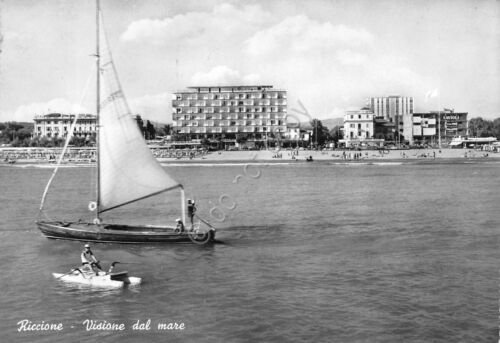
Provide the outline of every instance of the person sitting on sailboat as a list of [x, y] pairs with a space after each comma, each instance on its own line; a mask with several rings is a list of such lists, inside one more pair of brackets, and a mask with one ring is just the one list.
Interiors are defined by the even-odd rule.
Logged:
[[184, 232], [185, 228], [185, 227], [181, 219], [179, 218], [176, 219], [177, 225], [175, 231], [176, 232], [180, 233]]
[[81, 257], [82, 265], [88, 269], [89, 271], [93, 271], [97, 275], [102, 271], [99, 262], [91, 250], [89, 244], [85, 244], [84, 250], [82, 252]]

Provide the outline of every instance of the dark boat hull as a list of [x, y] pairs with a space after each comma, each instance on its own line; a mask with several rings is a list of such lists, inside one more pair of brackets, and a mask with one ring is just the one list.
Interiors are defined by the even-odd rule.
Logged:
[[204, 235], [196, 235], [185, 232], [180, 233], [175, 231], [174, 227], [150, 226], [127, 225], [117, 224], [99, 224], [76, 222], [42, 221], [38, 221], [37, 225], [40, 230], [47, 238], [58, 239], [108, 243], [207, 243], [215, 241], [215, 230], [211, 229]]

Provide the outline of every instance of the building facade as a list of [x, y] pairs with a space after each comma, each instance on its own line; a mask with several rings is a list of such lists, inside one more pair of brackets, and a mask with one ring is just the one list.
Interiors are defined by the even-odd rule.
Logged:
[[[75, 117], [76, 116], [72, 114], [50, 113], [50, 114], [34, 116], [34, 128], [33, 137], [61, 138], [65, 138], [68, 134]], [[77, 120], [73, 134], [73, 136], [83, 137], [85, 138], [96, 134], [96, 116], [89, 114], [79, 114]]]
[[187, 90], [176, 92], [172, 101], [173, 132], [186, 139], [225, 139], [234, 140], [240, 137], [256, 140], [266, 140], [270, 137], [282, 138], [287, 130], [287, 91], [274, 89], [273, 86], [263, 86], [232, 86], [188, 87]]
[[375, 117], [374, 122], [374, 136], [375, 138], [383, 140], [385, 142], [393, 142], [395, 141], [396, 131], [395, 127], [396, 127], [395, 123], [385, 119], [381, 117]]
[[437, 112], [438, 120], [438, 132], [441, 136], [441, 139], [446, 141], [447, 143], [451, 142], [451, 139], [459, 136], [464, 137], [468, 137], [468, 123], [467, 119], [468, 113], [464, 112], [454, 112], [454, 110], [449, 109], [445, 109], [441, 112]]
[[413, 97], [391, 96], [386, 97], [372, 97], [368, 99], [368, 106], [372, 111], [376, 117], [382, 117], [387, 120], [395, 122], [397, 115], [412, 114], [414, 111], [414, 102]]
[[365, 108], [357, 111], [347, 111], [344, 117], [344, 139], [355, 140], [365, 140], [369, 139], [374, 138], [374, 120], [375, 114], [369, 109]]
[[413, 142], [412, 127], [413, 125], [412, 120], [412, 116], [414, 112], [414, 101], [413, 97], [393, 96], [386, 97], [372, 97], [367, 100], [368, 106], [377, 117], [382, 118], [390, 122], [395, 123], [395, 127], [396, 133], [394, 138], [397, 143], [402, 143], [406, 141], [412, 144]]
[[415, 113], [413, 116], [413, 133], [415, 141], [419, 141], [427, 143], [437, 144], [442, 143], [450, 143], [454, 137], [468, 137], [468, 129], [467, 112], [453, 112], [455, 110], [445, 109], [442, 111], [433, 111], [425, 113]]
[[437, 137], [437, 124], [436, 115], [432, 113], [415, 113], [413, 116], [413, 128], [412, 132], [414, 140], [414, 142], [417, 142], [421, 144], [428, 144], [426, 143], [435, 144]]

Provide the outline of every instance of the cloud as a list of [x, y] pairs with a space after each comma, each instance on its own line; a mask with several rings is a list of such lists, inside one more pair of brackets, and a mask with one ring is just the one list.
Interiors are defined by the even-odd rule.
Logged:
[[407, 65], [404, 58], [395, 52], [382, 50], [377, 36], [360, 27], [313, 20], [305, 15], [298, 15], [285, 18], [258, 31], [244, 42], [244, 50], [248, 66], [259, 68], [259, 73], [277, 82], [279, 88], [286, 88], [289, 92], [289, 107], [295, 105], [298, 100], [307, 105], [312, 116], [319, 118], [327, 118], [333, 115], [339, 116], [341, 109], [363, 108], [367, 97], [397, 94], [408, 96], [419, 94], [419, 89], [426, 88], [424, 78]]
[[86, 108], [80, 105], [72, 103], [66, 99], [60, 98], [56, 98], [46, 102], [33, 103], [26, 105], [21, 105], [12, 113], [4, 115], [9, 118], [8, 120], [28, 122], [32, 121], [36, 115], [42, 115], [50, 113], [80, 114], [87, 113], [93, 113]]
[[163, 123], [167, 123], [172, 121], [171, 109], [171, 105], [172, 95], [169, 93], [160, 93], [158, 94], [146, 95], [139, 97], [134, 98], [129, 100], [129, 105], [133, 114], [139, 114], [144, 120], [148, 120]]
[[192, 85], [201, 85], [199, 86], [208, 85], [242, 85], [255, 84], [260, 81], [260, 76], [256, 74], [241, 75], [241, 73], [226, 66], [221, 65], [213, 68], [209, 71], [205, 73], [201, 72], [195, 73], [191, 79]]
[[[289, 90], [289, 106], [299, 100], [308, 105], [313, 116], [320, 118], [338, 114], [341, 108], [364, 107], [366, 97], [396, 94], [412, 96], [428, 88], [422, 76], [408, 66], [398, 52], [382, 50], [379, 37], [355, 23], [347, 25], [336, 22], [317, 20], [302, 14], [289, 16], [283, 13], [272, 13], [270, 9], [255, 5], [233, 5], [228, 3], [215, 6], [211, 11], [190, 12], [161, 19], [142, 19], [131, 23], [121, 37], [122, 41], [136, 45], [141, 44], [141, 52], [154, 46], [173, 47], [167, 54], [175, 54], [177, 83], [181, 83], [181, 88], [191, 86], [214, 85], [268, 84]], [[144, 104], [138, 112], [162, 114], [146, 101], [140, 101]], [[170, 107], [169, 101], [165, 106]]]
[[289, 17], [277, 24], [259, 31], [250, 38], [245, 41], [245, 48], [246, 52], [252, 55], [259, 55], [281, 53], [315, 53], [318, 51], [325, 52], [335, 50], [344, 47], [349, 47], [356, 48], [361, 47], [365, 49], [370, 45], [374, 38], [372, 34], [365, 30], [348, 27], [344, 25], [334, 25], [329, 22], [320, 22], [312, 20], [303, 14], [297, 16]]
[[257, 5], [251, 5], [237, 6], [225, 3], [215, 6], [211, 12], [190, 12], [169, 17], [162, 19], [140, 19], [129, 24], [126, 30], [120, 37], [123, 42], [149, 42], [158, 45], [168, 45], [177, 43], [177, 40], [182, 40], [183, 45], [193, 42], [204, 41], [207, 45], [241, 36], [242, 33], [250, 34], [258, 27], [271, 20], [270, 13], [263, 11], [261, 7]]
[[342, 51], [337, 51], [335, 55], [336, 58], [341, 64], [346, 65], [362, 65], [362, 64], [367, 62], [367, 58], [364, 54], [356, 52], [354, 52], [350, 50], [340, 50]]

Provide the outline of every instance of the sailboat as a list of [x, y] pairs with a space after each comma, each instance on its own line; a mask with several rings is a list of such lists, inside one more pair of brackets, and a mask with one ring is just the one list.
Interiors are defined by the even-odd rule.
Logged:
[[[88, 204], [89, 210], [95, 212], [95, 219], [86, 221], [79, 220], [71, 221], [54, 220], [45, 215], [44, 206], [46, 197], [69, 142], [69, 134], [58, 163], [44, 191], [36, 225], [47, 238], [98, 242], [129, 243], [209, 243], [215, 241], [215, 228], [203, 220], [185, 230], [173, 226], [141, 225], [106, 223], [102, 216], [106, 212], [165, 192], [180, 191], [182, 223], [186, 223], [186, 211], [184, 190], [182, 184], [173, 179], [157, 161], [146, 144], [124, 96], [102, 26], [102, 17], [98, 0], [96, 0], [96, 61], [97, 73], [96, 110], [97, 114], [96, 157], [96, 199]], [[69, 132], [72, 133], [77, 117], [76, 115]]]

